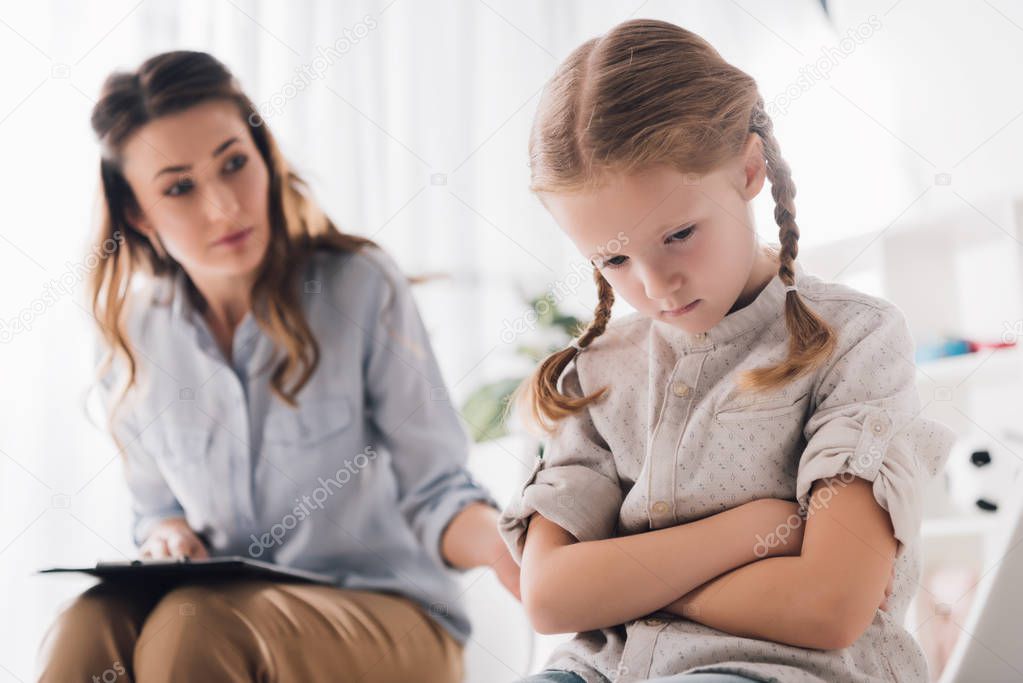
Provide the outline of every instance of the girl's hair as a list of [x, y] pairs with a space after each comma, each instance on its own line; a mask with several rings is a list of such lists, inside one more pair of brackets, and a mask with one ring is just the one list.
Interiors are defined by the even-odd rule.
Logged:
[[[228, 69], [211, 55], [200, 52], [178, 51], [156, 55], [143, 63], [135, 72], [113, 73], [106, 81], [91, 116], [91, 125], [102, 146], [100, 219], [94, 241], [106, 254], [89, 278], [89, 296], [105, 349], [96, 377], [101, 380], [119, 359], [127, 370], [120, 393], [107, 419], [112, 431], [116, 410], [137, 381], [137, 362], [127, 333], [126, 318], [132, 302], [140, 296], [132, 287], [133, 276], [139, 272], [154, 278], [174, 278], [183, 268], [159, 245], [155, 246], [130, 223], [129, 216], [142, 210], [123, 174], [121, 151], [126, 140], [150, 121], [210, 101], [228, 101], [238, 107], [240, 131], [247, 128], [269, 172], [268, 202], [270, 241], [251, 293], [253, 318], [284, 355], [278, 359], [271, 375], [271, 392], [290, 405], [296, 405], [295, 397], [313, 374], [319, 362], [319, 346], [302, 311], [297, 281], [303, 267], [316, 249], [350, 253], [375, 243], [360, 237], [341, 233], [313, 201], [303, 180], [289, 168], [267, 126]], [[197, 309], [204, 312], [207, 304], [186, 275], [188, 297]]]
[[[753, 78], [724, 60], [702, 37], [670, 23], [653, 20], [634, 20], [620, 24], [604, 35], [587, 41], [569, 55], [546, 86], [531, 131], [529, 149], [533, 192], [567, 192], [596, 187], [611, 174], [635, 172], [657, 166], [670, 166], [684, 173], [708, 173], [741, 153], [752, 132], [761, 138], [779, 229], [779, 277], [784, 284], [793, 286], [799, 234], [795, 218], [795, 189], [788, 164], [782, 158], [764, 102]], [[787, 292], [784, 317], [790, 334], [788, 356], [775, 366], [753, 369], [739, 379], [744, 388], [760, 391], [775, 388], [823, 363], [833, 352], [836, 334], [805, 304], [796, 291]], [[548, 356], [522, 387], [519, 398], [542, 429], [553, 432], [559, 420], [602, 398], [608, 387], [577, 398], [558, 390], [558, 379], [580, 350], [572, 346]], [[606, 330], [614, 297], [612, 288], [597, 269], [593, 270], [600, 297], [593, 318], [576, 342], [583, 349]]]

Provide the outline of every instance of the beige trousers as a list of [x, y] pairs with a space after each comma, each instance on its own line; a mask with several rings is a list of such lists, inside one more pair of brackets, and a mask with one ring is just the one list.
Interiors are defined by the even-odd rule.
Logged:
[[174, 589], [124, 588], [100, 583], [76, 598], [49, 629], [40, 651], [41, 682], [80, 683], [263, 682], [459, 683], [463, 675], [462, 646], [415, 602], [393, 594], [340, 589], [327, 586], [250, 581], [199, 584]]

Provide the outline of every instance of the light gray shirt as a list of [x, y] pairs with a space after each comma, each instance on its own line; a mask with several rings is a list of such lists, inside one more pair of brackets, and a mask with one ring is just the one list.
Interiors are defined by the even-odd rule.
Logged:
[[838, 332], [838, 347], [825, 365], [777, 390], [756, 394], [742, 393], [735, 383], [741, 371], [772, 364], [786, 357], [788, 335], [783, 318], [785, 286], [776, 275], [750, 305], [730, 314], [705, 334], [690, 335], [665, 323], [635, 314], [615, 322], [565, 370], [561, 387], [577, 394], [610, 386], [607, 398], [564, 422], [501, 517], [501, 533], [515, 556], [520, 560], [530, 515], [539, 513], [585, 542], [688, 523], [763, 497], [797, 500], [806, 508], [813, 481], [829, 477], [859, 477], [872, 482], [875, 500], [890, 513], [897, 540], [896, 579], [887, 611], [877, 610], [872, 624], [852, 646], [839, 650], [813, 650], [736, 636], [663, 612], [615, 627], [582, 633], [556, 650], [547, 666], [574, 671], [590, 683], [641, 681], [651, 677], [702, 671], [734, 672], [757, 680], [803, 683], [927, 682], [927, 666], [920, 647], [902, 624], [920, 575], [921, 487], [942, 469], [955, 437], [951, 429], [921, 416], [914, 361], [914, 344], [901, 312], [888, 302], [808, 274], [797, 264], [796, 280], [800, 296]]
[[[298, 280], [298, 298], [320, 349], [319, 365], [292, 408], [270, 393], [270, 378], [275, 349], [249, 313], [241, 322], [232, 340], [232, 363], [226, 361], [203, 318], [188, 304], [183, 273], [146, 290], [146, 304], [129, 315], [129, 336], [136, 349], [142, 383], [114, 427], [125, 446], [127, 480], [132, 499], [135, 541], [140, 544], [159, 520], [180, 515], [208, 539], [212, 556], [240, 555], [330, 575], [344, 588], [397, 592], [416, 601], [463, 643], [471, 630], [460, 600], [456, 573], [441, 559], [439, 537], [454, 515], [472, 501], [495, 502], [467, 471], [468, 438], [450, 399], [407, 282], [393, 261], [376, 247], [355, 254], [317, 251]], [[108, 408], [115, 372], [102, 383]]]

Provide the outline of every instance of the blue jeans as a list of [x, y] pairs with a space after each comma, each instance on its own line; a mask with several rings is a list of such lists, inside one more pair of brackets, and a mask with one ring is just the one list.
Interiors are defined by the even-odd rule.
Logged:
[[[648, 679], [647, 683], [757, 683], [752, 679], [735, 674], [719, 673], [696, 673], [692, 674], [681, 674], [674, 676], [652, 679]], [[585, 683], [582, 678], [572, 672], [556, 670], [546, 670], [540, 673], [521, 679], [517, 683]]]

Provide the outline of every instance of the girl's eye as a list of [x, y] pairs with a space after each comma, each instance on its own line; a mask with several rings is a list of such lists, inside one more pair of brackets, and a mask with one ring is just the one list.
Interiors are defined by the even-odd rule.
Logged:
[[247, 156], [243, 154], [237, 154], [229, 159], [225, 166], [225, 172], [232, 173], [239, 170], [247, 164]]
[[167, 196], [179, 196], [187, 193], [193, 189], [194, 184], [191, 178], [186, 177], [176, 183], [166, 190], [164, 194]]
[[695, 230], [695, 226], [691, 226], [673, 234], [669, 237], [669, 241], [682, 242], [686, 241], [692, 234]]
[[617, 255], [612, 257], [608, 258], [602, 260], [602, 267], [616, 268], [622, 266], [626, 262], [628, 257], [623, 255]]

